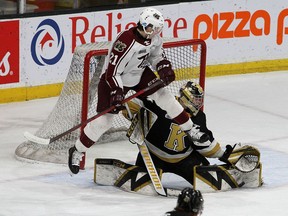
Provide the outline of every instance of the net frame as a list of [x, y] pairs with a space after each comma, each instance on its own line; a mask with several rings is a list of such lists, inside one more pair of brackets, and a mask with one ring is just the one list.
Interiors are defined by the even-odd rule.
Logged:
[[[80, 123], [85, 121], [89, 118], [96, 114], [96, 104], [97, 86], [99, 81], [99, 77], [111, 42], [102, 42], [98, 43], [84, 44], [76, 47], [71, 63], [70, 69], [57, 102], [54, 108], [46, 120], [35, 135], [44, 138], [52, 138]], [[164, 43], [163, 47], [169, 60], [172, 59], [172, 63], [176, 76], [176, 80], [167, 86], [168, 90], [174, 89], [172, 93], [177, 94], [179, 86], [192, 79], [205, 89], [206, 51], [206, 43], [200, 39], [163, 38]], [[20, 144], [15, 151], [16, 158], [23, 160], [41, 161], [45, 162], [60, 163], [67, 163], [68, 154], [67, 153], [69, 148], [74, 145], [85, 125], [68, 135], [60, 140], [58, 145], [52, 143], [46, 146], [26, 141]], [[126, 139], [126, 130], [129, 125], [127, 120], [120, 116], [120, 123], [101, 136], [97, 143], [103, 143], [118, 140]], [[173, 63], [173, 58], [180, 58], [177, 56], [168, 56], [171, 54], [167, 50], [186, 46], [188, 51], [193, 50], [193, 62], [191, 68], [182, 68]], [[77, 92], [76, 96], [71, 93], [68, 98], [71, 96], [70, 100], [77, 101], [76, 110], [70, 110], [71, 114], [54, 114], [67, 105], [60, 101], [64, 92], [70, 92], [70, 86], [76, 84], [81, 96]], [[59, 126], [63, 131], [54, 131], [54, 128], [46, 125], [60, 124], [59, 118], [64, 119], [65, 127]], [[196, 73], [195, 77], [182, 77], [179, 75], [181, 70], [192, 70], [191, 74]], [[83, 77], [71, 81], [69, 80], [73, 73], [83, 73]], [[80, 166], [84, 169], [85, 158]], [[185, 53], [182, 53], [181, 58], [186, 58]], [[80, 71], [75, 70], [76, 66]], [[75, 118], [72, 123], [71, 118]]]

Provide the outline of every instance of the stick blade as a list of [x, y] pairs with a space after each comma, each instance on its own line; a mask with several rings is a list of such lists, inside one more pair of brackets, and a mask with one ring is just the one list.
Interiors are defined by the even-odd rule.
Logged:
[[24, 132], [24, 137], [28, 140], [33, 142], [36, 143], [44, 145], [48, 145], [50, 143], [50, 139], [46, 139], [38, 137], [28, 132]]

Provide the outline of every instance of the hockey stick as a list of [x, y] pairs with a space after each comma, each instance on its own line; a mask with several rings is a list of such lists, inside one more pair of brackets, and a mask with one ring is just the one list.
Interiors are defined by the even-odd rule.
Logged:
[[149, 175], [152, 182], [155, 190], [158, 194], [163, 196], [167, 196], [167, 194], [163, 186], [160, 178], [155, 167], [148, 149], [144, 141], [141, 145], [137, 143], [138, 148], [140, 153], [142, 157]]
[[[167, 192], [165, 190], [163, 186], [160, 178], [155, 167], [152, 159], [148, 149], [144, 141], [143, 140], [142, 144], [137, 143], [137, 146], [141, 155], [147, 170], [155, 190], [158, 194], [163, 196], [167, 196]], [[130, 119], [131, 121], [133, 117], [129, 107], [127, 103], [125, 103], [125, 106], [127, 110]]]
[[[115, 108], [115, 106], [111, 106], [111, 107], [99, 113], [83, 122], [56, 136], [51, 138], [41, 138], [34, 135], [28, 132], [24, 132], [24, 137], [30, 141], [32, 141], [32, 142], [44, 145], [47, 145], [59, 139], [75, 130], [88, 123], [111, 111]], [[152, 89], [159, 86], [164, 86], [162, 80], [158, 80], [149, 86], [124, 99], [122, 102], [122, 104], [126, 103], [131, 100]]]

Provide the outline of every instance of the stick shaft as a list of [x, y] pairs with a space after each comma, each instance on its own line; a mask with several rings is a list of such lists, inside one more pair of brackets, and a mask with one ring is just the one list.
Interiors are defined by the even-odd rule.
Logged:
[[[145, 141], [144, 140], [142, 144], [137, 143], [138, 148], [143, 160], [150, 178], [155, 190], [158, 194], [163, 196], [167, 196], [167, 194], [163, 186], [160, 178], [158, 174], [152, 159], [147, 146], [146, 145]], [[131, 121], [133, 117], [130, 109], [128, 104], [126, 103], [125, 102], [125, 106], [127, 110], [130, 119]]]
[[[49, 144], [57, 140], [70, 133], [87, 124], [92, 121], [109, 112], [116, 108], [114, 107], [116, 106], [112, 106], [101, 112], [81, 123], [58, 135], [49, 139], [39, 138], [35, 136], [33, 135], [29, 135], [28, 131], [24, 133], [24, 136], [30, 140], [30, 141], [38, 143], [43, 144]], [[158, 80], [149, 86], [124, 99], [122, 102], [122, 104], [126, 103], [134, 98], [135, 98], [150, 90], [159, 86], [159, 87], [164, 85], [163, 84], [162, 80]], [[39, 142], [37, 142], [37, 138], [38, 138]]]

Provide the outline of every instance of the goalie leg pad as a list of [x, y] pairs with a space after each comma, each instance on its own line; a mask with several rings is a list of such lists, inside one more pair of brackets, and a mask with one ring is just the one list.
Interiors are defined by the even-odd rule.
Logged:
[[[102, 159], [98, 158], [100, 159], [95, 159], [94, 164], [95, 164], [94, 169], [94, 182], [101, 185], [111, 186], [115, 186], [125, 191], [132, 192], [136, 192], [141, 194], [150, 195], [158, 195], [155, 190], [153, 185], [151, 182], [150, 177], [145, 168], [125, 163], [119, 160], [113, 159]], [[162, 169], [157, 169], [160, 179], [162, 175]]]
[[263, 182], [262, 181], [262, 165], [263, 164], [259, 163], [256, 169], [248, 173], [242, 172], [237, 169], [229, 167], [228, 165], [217, 165], [203, 166], [199, 165], [194, 167], [194, 181], [193, 183], [194, 189], [200, 190], [204, 192], [221, 191], [225, 191], [230, 190], [236, 188], [254, 188], [262, 186]]

